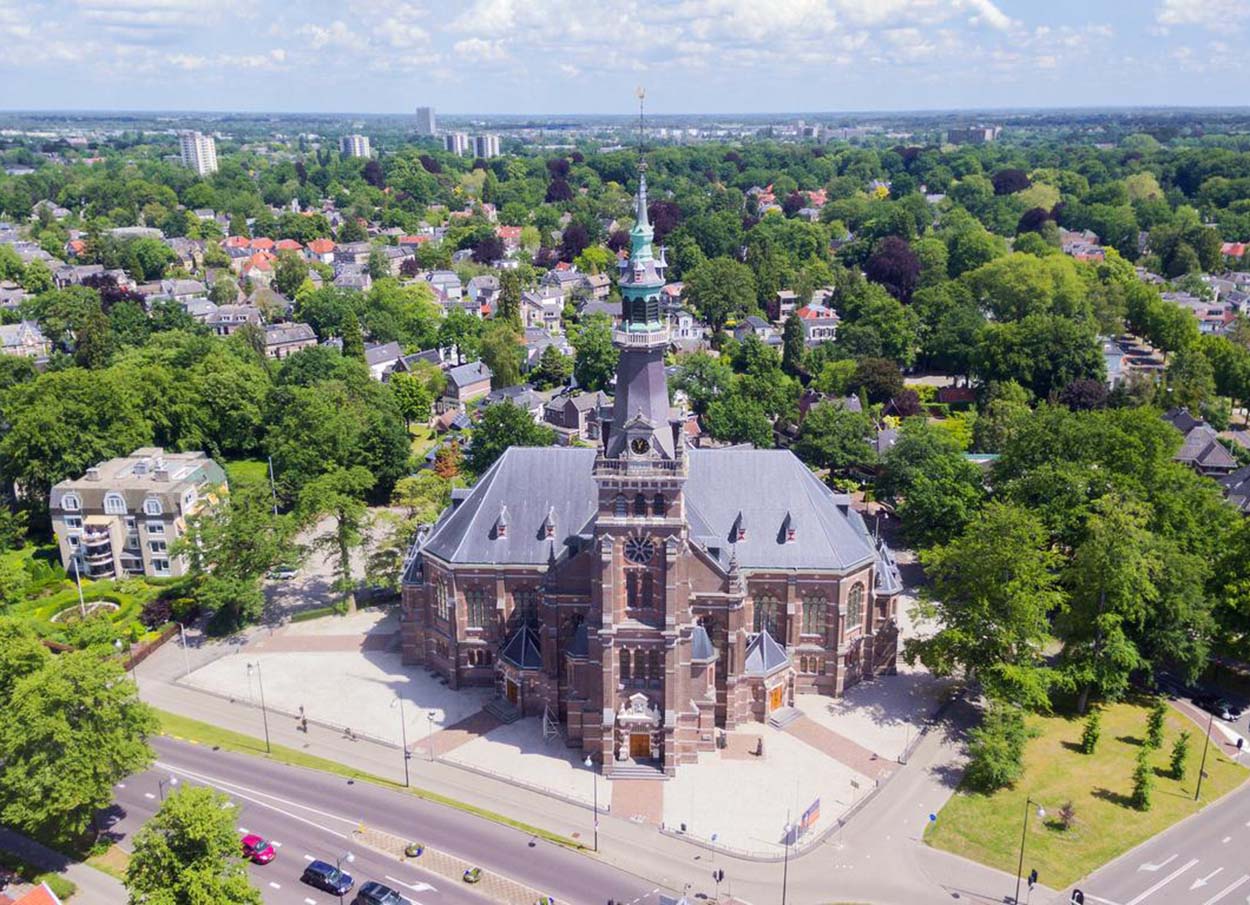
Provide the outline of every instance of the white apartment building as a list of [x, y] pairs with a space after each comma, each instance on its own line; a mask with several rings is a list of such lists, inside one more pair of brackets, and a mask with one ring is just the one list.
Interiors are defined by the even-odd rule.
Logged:
[[366, 136], [355, 134], [340, 137], [340, 153], [345, 156], [360, 158], [367, 158], [371, 156], [370, 139]]
[[423, 106], [416, 109], [416, 130], [418, 135], [425, 136], [432, 136], [436, 134], [436, 124], [435, 111], [433, 107]]
[[483, 134], [474, 137], [473, 142], [475, 158], [489, 159], [500, 155], [500, 140], [498, 135], [492, 134]]
[[218, 164], [214, 139], [197, 131], [185, 131], [180, 134], [180, 145], [181, 161], [184, 166], [194, 170], [199, 176], [204, 176], [214, 173], [218, 170]]
[[88, 469], [82, 478], [62, 480], [52, 488], [49, 501], [52, 526], [65, 570], [94, 579], [108, 579], [140, 574], [157, 577], [184, 575], [189, 567], [185, 557], [171, 556], [169, 549], [174, 540], [185, 532], [188, 517], [207, 505], [213, 505], [227, 486], [225, 471], [202, 451], [169, 453], [158, 447], [137, 448], [131, 455], [108, 460]]
[[446, 150], [459, 156], [464, 156], [469, 152], [471, 145], [469, 134], [462, 132], [449, 132], [444, 137], [444, 145]]

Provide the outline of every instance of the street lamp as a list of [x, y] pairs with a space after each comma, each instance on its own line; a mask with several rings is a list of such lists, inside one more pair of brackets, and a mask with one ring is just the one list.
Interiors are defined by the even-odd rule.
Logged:
[[180, 631], [180, 640], [182, 649], [184, 656], [184, 678], [190, 675], [190, 670], [188, 650], [184, 623], [176, 622]]
[[270, 738], [267, 720], [267, 712], [263, 687], [263, 681], [260, 662], [258, 660], [255, 664], [251, 663], [247, 663], [247, 671], [249, 678], [249, 683], [253, 668], [255, 668], [258, 686], [260, 693], [262, 714], [265, 736], [267, 754], [271, 753], [271, 747]]
[[[158, 777], [158, 789], [160, 793], [160, 802], [164, 802], [164, 788], [166, 780]], [[178, 785], [178, 781], [177, 777], [169, 776], [167, 781], [172, 790], [174, 788]]]
[[1046, 814], [1045, 810], [1040, 804], [1032, 802], [1031, 798], [1026, 797], [1020, 850], [1015, 891], [1013, 900], [1014, 905], [1018, 905], [1018, 900], [1021, 878], [1030, 809], [1033, 805], [1037, 806], [1036, 814], [1039, 819], [1044, 819]]
[[790, 821], [790, 813], [788, 810], [786, 821], [784, 828], [784, 842], [783, 879], [783, 885], [781, 903], [785, 905], [787, 898], [788, 876], [788, 855], [793, 828]]
[[427, 745], [430, 763], [434, 761], [434, 750], [432, 742], [432, 738], [434, 721], [436, 716], [434, 711], [428, 711], [427, 714], [428, 729], [427, 734]]
[[1196, 788], [1194, 800], [1198, 802], [1203, 778], [1205, 771], [1205, 766], [1211, 733], [1213, 726], [1214, 711], [1209, 712], [1209, 721], [1204, 740], [1204, 745]]
[[[350, 852], [346, 852], [336, 856], [336, 871], [340, 876], [342, 872], [341, 865], [343, 861], [350, 863], [354, 862], [354, 854]], [[342, 905], [343, 899], [343, 893], [340, 892], [338, 896], [340, 901], [340, 905]]]
[[406, 727], [402, 699], [398, 694], [390, 705], [393, 709], [398, 704], [401, 727], [402, 750], [404, 767], [405, 787], [409, 787], [410, 783], [408, 762], [409, 758], [408, 745], [406, 739]]
[[[139, 691], [139, 684], [137, 680], [137, 675], [135, 669], [135, 663], [132, 656], [130, 661], [129, 668], [130, 675], [136, 686], [136, 691]], [[114, 646], [120, 656], [123, 654], [123, 644], [121, 638], [114, 639]], [[127, 644], [124, 649], [125, 653], [129, 654], [132, 649], [132, 644]], [[122, 666], [126, 667], [124, 661]]]
[[597, 793], [597, 772], [594, 768], [593, 761], [590, 755], [587, 755], [584, 761], [584, 765], [592, 771], [593, 801], [593, 849], [597, 854], [598, 850], [598, 816]]

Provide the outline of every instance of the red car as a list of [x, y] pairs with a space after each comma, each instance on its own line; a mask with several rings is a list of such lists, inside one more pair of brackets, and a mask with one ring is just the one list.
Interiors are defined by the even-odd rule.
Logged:
[[276, 856], [276, 851], [271, 843], [260, 836], [254, 834], [250, 834], [243, 837], [241, 841], [243, 856], [258, 864], [269, 864]]

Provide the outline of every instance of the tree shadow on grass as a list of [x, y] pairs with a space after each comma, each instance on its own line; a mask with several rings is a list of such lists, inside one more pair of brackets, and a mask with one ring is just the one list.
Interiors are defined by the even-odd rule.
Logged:
[[1127, 745], [1135, 746], [1139, 747], [1143, 746], [1144, 742], [1142, 739], [1132, 736], [1124, 735], [1116, 738], [1117, 741]]
[[1133, 809], [1132, 800], [1130, 796], [1100, 787], [1093, 790], [1091, 794], [1095, 797], [1113, 804], [1130, 809]]
[[1061, 741], [1061, 746], [1065, 749], [1077, 753], [1083, 753], [1081, 746], [1079, 742], [1069, 741]]

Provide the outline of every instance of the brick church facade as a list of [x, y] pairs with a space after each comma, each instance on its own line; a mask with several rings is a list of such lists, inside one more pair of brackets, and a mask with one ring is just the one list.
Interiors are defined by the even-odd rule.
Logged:
[[846, 497], [833, 493], [787, 450], [689, 449], [669, 405], [663, 359], [669, 340], [659, 305], [667, 264], [653, 252], [643, 163], [629, 257], [620, 267], [623, 318], [613, 337], [620, 351], [615, 402], [599, 448], [510, 448], [471, 489], [454, 491], [452, 504], [418, 540], [404, 580], [402, 636], [405, 661], [427, 666], [454, 686], [494, 685], [502, 711], [559, 720], [567, 743], [595, 759], [607, 775], [648, 766], [668, 774], [715, 745], [716, 730], [767, 719], [792, 705], [796, 692], [836, 695], [867, 676], [893, 670], [897, 655], [896, 606], [901, 584], [890, 550], [874, 537]]

